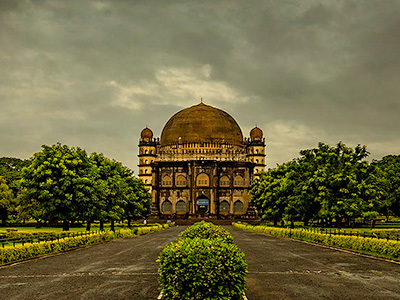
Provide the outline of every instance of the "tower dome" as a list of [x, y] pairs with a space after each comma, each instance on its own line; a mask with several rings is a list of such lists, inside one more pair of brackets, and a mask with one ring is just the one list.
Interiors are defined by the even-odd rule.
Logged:
[[146, 126], [147, 127], [143, 129], [141, 133], [141, 138], [143, 139], [147, 139], [151, 140], [153, 137], [153, 133], [151, 129], [150, 129]]
[[259, 128], [257, 126], [253, 128], [250, 132], [250, 137], [252, 141], [257, 140], [261, 140], [263, 136], [263, 131]]
[[243, 134], [237, 122], [227, 113], [221, 110], [205, 104], [201, 103], [200, 104], [181, 110], [170, 118], [164, 127], [161, 136], [161, 145], [163, 146], [173, 144], [180, 142], [184, 143], [203, 142], [215, 142], [220, 143], [224, 142], [228, 144], [237, 145], [243, 144]]

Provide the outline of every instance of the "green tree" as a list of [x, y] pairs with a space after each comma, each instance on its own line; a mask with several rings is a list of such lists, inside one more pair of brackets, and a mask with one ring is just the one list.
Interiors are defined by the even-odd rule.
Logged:
[[301, 151], [302, 157], [299, 161], [305, 161], [309, 164], [314, 166], [313, 171], [306, 184], [311, 183], [313, 186], [313, 195], [321, 207], [318, 214], [321, 219], [329, 221], [335, 219], [338, 226], [342, 226], [342, 219], [349, 225], [351, 218], [362, 215], [363, 203], [361, 189], [366, 186], [363, 183], [366, 164], [361, 161], [369, 155], [365, 146], [357, 146], [353, 149], [340, 142], [334, 147], [321, 143], [314, 149]]
[[7, 184], [12, 190], [14, 194], [14, 197], [16, 197], [20, 189], [18, 183], [21, 178], [22, 169], [30, 164], [29, 160], [25, 160], [17, 158], [9, 157], [0, 157], [0, 174], [5, 180]]
[[147, 189], [142, 181], [138, 179], [133, 177], [130, 173], [125, 179], [127, 190], [126, 192], [127, 196], [126, 203], [124, 209], [125, 213], [124, 217], [128, 220], [128, 226], [130, 227], [131, 220], [135, 220], [139, 218], [143, 218], [147, 217], [150, 211], [151, 201], [151, 195]]
[[58, 143], [51, 146], [43, 145], [41, 151], [33, 155], [30, 165], [22, 170], [22, 176], [21, 185], [27, 190], [26, 201], [35, 201], [38, 205], [37, 209], [42, 219], [63, 221], [63, 230], [69, 230], [70, 222], [82, 219], [90, 205], [95, 189], [94, 174], [94, 170], [85, 150], [78, 148], [73, 148]]
[[373, 173], [377, 184], [377, 188], [379, 192], [380, 208], [380, 212], [388, 219], [390, 215], [400, 216], [400, 155], [389, 155], [384, 157], [380, 160], [375, 160], [371, 163], [374, 168]]
[[287, 204], [287, 198], [285, 194], [286, 191], [284, 182], [284, 178], [287, 168], [286, 164], [283, 164], [274, 169], [270, 169], [267, 171], [260, 174], [252, 183], [250, 189], [251, 201], [251, 205], [256, 206], [262, 219], [266, 220], [270, 219], [273, 220], [275, 225], [283, 218], [285, 212], [285, 208]]
[[102, 154], [92, 153], [90, 157], [95, 167], [96, 171], [95, 179], [101, 189], [97, 203], [95, 206], [93, 217], [100, 220], [100, 229], [103, 229], [104, 223], [106, 221], [111, 221], [111, 230], [114, 230], [115, 221], [123, 218], [125, 211], [124, 209], [128, 202], [129, 187], [126, 181], [126, 177], [131, 176], [132, 171], [125, 167], [119, 162], [109, 159]]
[[343, 218], [349, 226], [352, 218], [362, 216], [363, 212], [373, 212], [376, 207], [374, 188], [374, 182], [368, 174], [369, 166], [367, 162], [363, 161], [369, 154], [364, 146], [359, 145], [352, 149], [340, 142], [335, 148], [320, 142], [317, 148], [300, 151], [301, 156], [293, 161], [280, 165], [274, 169], [270, 169], [259, 177], [251, 186], [251, 194], [252, 204], [262, 210], [262, 218], [273, 219], [276, 225], [278, 218], [289, 221], [302, 220], [306, 226], [309, 220], [319, 219], [321, 224], [330, 223], [335, 219], [338, 226], [342, 226]]
[[13, 205], [13, 193], [11, 189], [8, 186], [5, 179], [1, 176], [0, 177], [0, 216], [2, 220], [2, 224], [5, 225], [7, 221], [8, 215]]

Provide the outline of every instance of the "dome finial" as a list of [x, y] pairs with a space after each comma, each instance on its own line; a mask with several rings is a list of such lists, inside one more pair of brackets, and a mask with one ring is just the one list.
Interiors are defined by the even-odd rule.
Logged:
[[201, 104], [203, 104], [203, 98], [201, 96]]

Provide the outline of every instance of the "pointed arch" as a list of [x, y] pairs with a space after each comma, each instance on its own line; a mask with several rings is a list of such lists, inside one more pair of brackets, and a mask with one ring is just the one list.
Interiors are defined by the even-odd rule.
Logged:
[[175, 182], [177, 187], [183, 187], [187, 186], [187, 182], [186, 177], [182, 175], [178, 175], [176, 178], [176, 181]]
[[172, 185], [172, 178], [168, 175], [164, 175], [162, 178], [162, 186], [169, 187], [173, 186]]
[[172, 213], [172, 205], [171, 201], [167, 200], [165, 200], [162, 204], [162, 205], [161, 209], [163, 213]]
[[221, 177], [220, 180], [220, 186], [223, 187], [229, 187], [230, 185], [230, 181], [228, 176], [225, 175]]
[[234, 186], [244, 186], [244, 178], [242, 176], [238, 175], [236, 177], [235, 175], [234, 182]]
[[228, 214], [230, 211], [230, 205], [228, 201], [226, 200], [222, 200], [224, 201], [220, 202], [219, 209], [220, 213], [224, 214]]
[[177, 214], [185, 214], [187, 211], [187, 207], [186, 203], [183, 200], [179, 200], [176, 204], [176, 210]]
[[209, 186], [210, 184], [209, 180], [209, 176], [205, 173], [200, 173], [196, 178], [196, 185], [199, 186]]
[[243, 202], [239, 200], [235, 201], [234, 204], [233, 209], [234, 213], [243, 213]]

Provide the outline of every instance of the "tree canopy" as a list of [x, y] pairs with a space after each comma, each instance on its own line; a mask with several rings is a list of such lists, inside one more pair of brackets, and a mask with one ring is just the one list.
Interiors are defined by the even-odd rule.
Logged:
[[13, 205], [12, 206], [13, 199], [14, 199], [12, 190], [9, 188], [7, 184], [5, 179], [1, 176], [0, 177], [0, 216], [2, 220], [2, 222], [3, 226], [6, 222], [9, 212]]
[[300, 157], [262, 173], [251, 185], [251, 200], [261, 213], [262, 218], [274, 220], [275, 224], [279, 220], [291, 221], [302, 220], [306, 226], [310, 220], [318, 220], [321, 225], [335, 221], [337, 226], [350, 225], [351, 220], [357, 217], [368, 217], [377, 215], [386, 207], [392, 213], [398, 214], [397, 206], [399, 197], [399, 182], [398, 177], [400, 164], [397, 157], [387, 157], [370, 165], [365, 159], [369, 154], [365, 146], [358, 145], [353, 149], [340, 142], [334, 147], [320, 142], [317, 148], [300, 151]]
[[25, 160], [17, 158], [9, 157], [0, 157], [0, 176], [2, 176], [5, 180], [7, 184], [12, 190], [14, 194], [14, 197], [16, 197], [19, 191], [19, 187], [18, 183], [21, 178], [21, 172], [23, 168], [29, 165], [29, 160]]
[[59, 143], [51, 146], [43, 145], [41, 151], [34, 154], [30, 161], [30, 165], [22, 170], [21, 187], [25, 188], [21, 198], [21, 206], [29, 209], [19, 209], [25, 213], [30, 212], [32, 217], [46, 221], [62, 221], [66, 231], [72, 221], [87, 221], [90, 229], [90, 222], [97, 220], [114, 222], [115, 220], [132, 219], [147, 215], [150, 204], [150, 195], [141, 182], [133, 176], [133, 172], [119, 162], [107, 158], [103, 155], [95, 153], [88, 155], [84, 149], [66, 146]]

